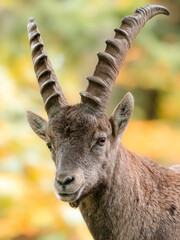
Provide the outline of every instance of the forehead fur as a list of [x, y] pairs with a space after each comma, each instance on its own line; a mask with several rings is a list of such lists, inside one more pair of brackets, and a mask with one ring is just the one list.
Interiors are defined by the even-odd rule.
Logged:
[[87, 133], [87, 131], [94, 131], [95, 129], [101, 131], [109, 132], [111, 127], [108, 119], [105, 114], [97, 117], [95, 116], [97, 115], [88, 112], [84, 107], [82, 104], [78, 104], [73, 106], [68, 106], [62, 109], [52, 118], [49, 121], [48, 127], [50, 131], [51, 132], [56, 135], [56, 133], [60, 133], [64, 135], [66, 137], [72, 133], [78, 133], [78, 131], [81, 135]]

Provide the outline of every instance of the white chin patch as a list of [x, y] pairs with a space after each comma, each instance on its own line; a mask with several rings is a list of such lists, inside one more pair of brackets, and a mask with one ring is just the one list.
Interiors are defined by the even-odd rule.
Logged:
[[62, 200], [61, 199], [60, 195], [55, 191], [57, 190], [54, 191], [56, 196], [58, 200]]

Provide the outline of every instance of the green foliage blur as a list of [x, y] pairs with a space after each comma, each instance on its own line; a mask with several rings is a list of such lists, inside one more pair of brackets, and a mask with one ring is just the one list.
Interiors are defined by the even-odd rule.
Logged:
[[97, 61], [96, 52], [105, 50], [105, 39], [112, 37], [114, 28], [120, 25], [122, 17], [132, 14], [137, 7], [149, 4], [160, 4], [168, 8], [172, 14], [168, 17], [161, 15], [154, 18], [148, 23], [139, 34], [128, 54], [125, 62], [116, 82], [107, 111], [109, 116], [113, 109], [127, 91], [131, 91], [135, 98], [135, 109], [133, 118], [123, 138], [123, 144], [130, 149], [140, 154], [145, 155], [166, 166], [179, 162], [180, 156], [180, 32], [180, 0], [135, 0], [27, 0], [0, 0], [0, 7], [0, 139], [0, 239], [7, 240], [88, 240], [92, 239], [78, 211], [71, 209], [69, 205], [58, 201], [53, 192], [53, 181], [55, 169], [46, 146], [32, 131], [28, 125], [26, 118], [26, 110], [31, 110], [46, 118], [43, 103], [39, 93], [38, 85], [34, 74], [27, 34], [26, 26], [29, 17], [33, 16], [38, 24], [46, 49], [54, 67], [65, 95], [71, 105], [80, 101], [79, 92], [87, 87], [85, 76], [92, 74]]

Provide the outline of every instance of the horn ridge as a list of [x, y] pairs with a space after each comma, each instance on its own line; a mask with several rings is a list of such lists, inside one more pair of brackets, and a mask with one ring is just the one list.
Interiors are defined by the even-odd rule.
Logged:
[[[80, 93], [81, 99], [82, 104], [87, 105], [89, 108], [94, 109], [94, 112], [98, 112], [98, 114], [104, 114], [107, 103], [114, 83], [117, 76], [119, 72], [126, 55], [133, 41], [141, 29], [147, 21], [158, 14], [162, 14], [169, 15], [169, 11], [165, 7], [158, 5], [147, 5], [147, 6], [136, 9], [134, 15], [127, 16], [122, 19], [121, 27], [115, 29], [115, 34], [114, 38], [106, 40], [106, 48], [104, 52], [98, 53], [98, 62], [94, 71], [93, 76], [88, 77], [87, 79], [89, 83], [86, 91]], [[98, 81], [102, 84], [96, 84], [98, 83], [92, 79], [102, 79]], [[97, 104], [97, 96], [98, 100], [99, 104]]]
[[49, 87], [49, 84], [52, 84], [50, 85], [55, 84], [55, 81], [51, 79], [50, 79], [46, 81], [42, 84], [40, 88], [40, 92], [41, 92], [45, 91], [43, 90]]
[[104, 42], [106, 42], [107, 46], [113, 49], [115, 49], [113, 50], [119, 53], [120, 52], [119, 47], [118, 43], [119, 45], [119, 40], [115, 38], [110, 38], [112, 39], [108, 39]]
[[105, 88], [109, 86], [103, 81], [102, 80], [101, 78], [94, 76], [89, 76], [85, 78], [90, 82], [93, 82], [95, 84], [99, 84], [100, 86]]
[[95, 105], [96, 107], [101, 105], [101, 99], [92, 95], [92, 94], [85, 91], [81, 91], [83, 92], [80, 92], [80, 95], [82, 99], [84, 98], [88, 98], [90, 102], [89, 106], [88, 103], [87, 105], [93, 112]]
[[123, 29], [119, 27], [117, 28], [114, 29], [114, 30], [116, 34], [114, 40], [117, 38], [117, 39], [121, 39], [125, 38], [128, 43], [129, 47], [130, 47], [131, 44], [130, 41], [128, 34], [128, 32]]

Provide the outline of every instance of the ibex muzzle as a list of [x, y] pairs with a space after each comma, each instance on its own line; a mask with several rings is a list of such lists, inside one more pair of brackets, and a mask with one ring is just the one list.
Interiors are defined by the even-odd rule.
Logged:
[[34, 113], [28, 111], [28, 121], [35, 133], [46, 142], [56, 166], [55, 183], [55, 191], [58, 198], [64, 201], [68, 201], [72, 207], [79, 207], [90, 231], [96, 240], [180, 240], [180, 176], [179, 167], [169, 169], [163, 167], [126, 149], [121, 143], [121, 139], [131, 117], [134, 106], [134, 100], [131, 94], [127, 93], [116, 108], [109, 119], [105, 114], [105, 110], [113, 85], [128, 51], [137, 34], [147, 21], [157, 14], [170, 14], [166, 8], [156, 5], [150, 5], [136, 10], [134, 15], [125, 17], [120, 27], [115, 29], [115, 37], [106, 41], [107, 46], [104, 52], [98, 53], [98, 62], [93, 75], [86, 78], [89, 82], [87, 89], [81, 93], [81, 103], [73, 106], [69, 106], [60, 87], [53, 69], [45, 50], [38, 28], [33, 18], [29, 19], [28, 30], [34, 68], [49, 120], [47, 121]]
[[83, 184], [84, 179], [83, 176], [81, 169], [74, 169], [76, 170], [68, 171], [58, 171], [56, 172], [54, 185], [56, 190], [56, 194], [58, 198], [64, 201], [72, 202], [76, 200], [79, 196], [80, 194], [80, 190]]

